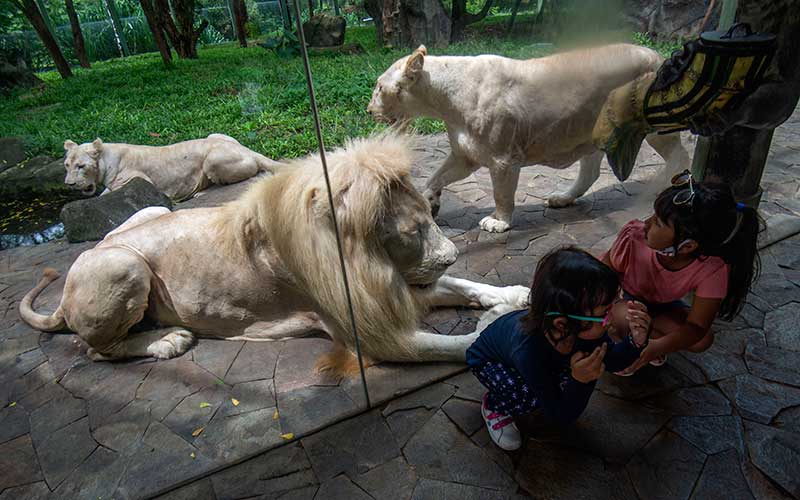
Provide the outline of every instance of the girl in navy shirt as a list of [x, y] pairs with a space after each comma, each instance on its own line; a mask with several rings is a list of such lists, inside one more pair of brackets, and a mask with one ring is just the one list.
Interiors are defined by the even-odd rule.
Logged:
[[608, 314], [619, 293], [619, 279], [614, 271], [585, 251], [572, 247], [552, 251], [540, 260], [534, 275], [528, 310], [516, 311], [501, 316], [488, 326], [466, 352], [467, 363], [477, 378], [489, 390], [484, 396], [481, 410], [490, 435], [496, 444], [506, 450], [518, 449], [523, 442], [512, 417], [540, 410], [557, 424], [573, 422], [585, 409], [596, 382], [604, 370], [614, 372], [622, 370], [634, 362], [647, 343], [650, 318], [641, 302], [629, 302], [627, 317], [631, 326], [630, 335], [618, 343], [613, 343], [607, 333]]

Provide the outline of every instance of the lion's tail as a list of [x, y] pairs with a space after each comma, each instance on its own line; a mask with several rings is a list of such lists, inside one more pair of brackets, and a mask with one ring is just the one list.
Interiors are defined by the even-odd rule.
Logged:
[[65, 328], [66, 324], [60, 307], [51, 315], [45, 315], [37, 313], [33, 310], [33, 302], [37, 297], [49, 284], [58, 279], [61, 275], [54, 269], [45, 267], [42, 277], [36, 286], [22, 298], [19, 308], [19, 312], [22, 319], [31, 326], [42, 331], [57, 331]]
[[[315, 368], [317, 372], [325, 374], [333, 379], [338, 380], [357, 376], [360, 371], [356, 355], [351, 351], [337, 342], [335, 342], [331, 351], [320, 356], [315, 364]], [[363, 356], [364, 360], [364, 369], [376, 363]]]
[[287, 166], [287, 164], [270, 159], [260, 154], [256, 153], [256, 160], [260, 171], [264, 172], [268, 172], [274, 174], [279, 172], [283, 168]]

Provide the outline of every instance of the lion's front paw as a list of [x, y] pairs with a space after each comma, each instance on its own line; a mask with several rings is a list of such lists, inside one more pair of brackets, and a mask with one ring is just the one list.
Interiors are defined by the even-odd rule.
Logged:
[[490, 290], [483, 293], [477, 298], [482, 308], [489, 309], [499, 305], [508, 305], [515, 309], [527, 308], [528, 304], [528, 299], [530, 292], [530, 288], [523, 286], [508, 286], [504, 287], [490, 287]]
[[553, 195], [548, 198], [547, 203], [548, 207], [555, 208], [561, 208], [569, 206], [575, 203], [576, 198], [570, 194], [565, 192], [566, 193], [558, 193]]
[[499, 233], [505, 232], [510, 229], [511, 225], [510, 223], [496, 218], [493, 216], [487, 216], [482, 219], [479, 223], [480, 228], [488, 232]]
[[506, 303], [520, 309], [527, 308], [529, 304], [528, 300], [530, 295], [530, 289], [525, 286], [510, 286], [504, 288], [504, 293], [506, 297]]
[[182, 355], [190, 348], [193, 343], [194, 339], [193, 335], [187, 330], [176, 330], [166, 335], [158, 341], [154, 342], [148, 346], [148, 353], [156, 358], [163, 359], [168, 359]]

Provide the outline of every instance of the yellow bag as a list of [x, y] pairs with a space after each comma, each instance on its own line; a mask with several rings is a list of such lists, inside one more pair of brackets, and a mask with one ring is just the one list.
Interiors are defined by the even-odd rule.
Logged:
[[[637, 153], [646, 135], [654, 132], [668, 133], [689, 129], [695, 119], [718, 111], [735, 109], [743, 99], [758, 87], [776, 49], [775, 35], [752, 32], [748, 24], [740, 23], [733, 26], [726, 32], [718, 31], [702, 33], [699, 38], [686, 43], [682, 51], [674, 53], [659, 69], [657, 73], [647, 73], [611, 92], [601, 111], [593, 131], [593, 143], [606, 152], [609, 163], [618, 179], [625, 180], [631, 173]], [[735, 34], [741, 28], [745, 34]]]

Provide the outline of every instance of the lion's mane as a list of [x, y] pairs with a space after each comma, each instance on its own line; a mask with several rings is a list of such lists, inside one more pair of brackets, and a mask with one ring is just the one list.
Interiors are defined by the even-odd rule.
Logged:
[[[405, 339], [416, 329], [418, 320], [427, 307], [422, 296], [406, 283], [380, 242], [381, 225], [392, 204], [392, 189], [413, 189], [408, 175], [413, 159], [414, 137], [391, 134], [382, 134], [367, 138], [349, 140], [344, 147], [326, 155], [335, 207], [343, 246], [355, 318], [363, 354], [378, 361], [386, 353], [409, 352], [413, 349]], [[255, 184], [239, 199], [226, 205], [217, 224], [232, 255], [245, 255], [252, 259], [261, 252], [270, 252], [291, 276], [297, 288], [310, 298], [337, 342], [349, 349], [354, 349], [354, 342], [329, 202], [319, 154], [313, 155], [293, 162], [280, 173]]]

